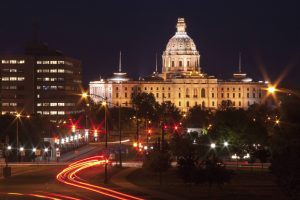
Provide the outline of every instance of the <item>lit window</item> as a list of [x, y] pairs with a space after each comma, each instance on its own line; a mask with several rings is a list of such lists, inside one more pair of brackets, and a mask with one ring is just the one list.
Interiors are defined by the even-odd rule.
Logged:
[[42, 61], [38, 61], [35, 63], [39, 64], [42, 64]]
[[37, 73], [42, 73], [42, 69], [37, 69]]
[[57, 73], [57, 69], [50, 69], [50, 73]]
[[58, 103], [58, 106], [65, 106], [65, 103]]
[[44, 79], [43, 77], [43, 81], [49, 81], [51, 79], [49, 77], [45, 77]]
[[50, 61], [50, 64], [57, 64], [57, 61]]
[[50, 115], [57, 115], [57, 111], [50, 111]]
[[17, 77], [10, 77], [10, 81], [16, 81], [17, 79]]
[[58, 115], [64, 115], [65, 113], [65, 111], [58, 111]]
[[49, 103], [43, 103], [43, 106], [49, 106]]
[[64, 73], [66, 71], [63, 69], [58, 69], [58, 73]]
[[50, 103], [51, 108], [52, 107], [57, 106], [57, 103]]
[[18, 81], [24, 81], [25, 79], [25, 77], [18, 77]]
[[2, 81], [9, 81], [9, 77], [2, 77]]
[[37, 107], [41, 107], [43, 105], [41, 103], [37, 103]]
[[43, 111], [44, 116], [45, 115], [49, 115], [49, 111]]
[[9, 106], [9, 103], [2, 103], [2, 106]]

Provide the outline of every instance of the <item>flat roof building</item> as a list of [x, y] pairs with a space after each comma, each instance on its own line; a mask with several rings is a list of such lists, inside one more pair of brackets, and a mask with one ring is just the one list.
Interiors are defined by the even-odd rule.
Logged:
[[50, 50], [46, 44], [35, 41], [30, 43], [26, 46], [24, 54], [20, 55], [4, 55], [0, 56], [0, 94], [1, 98], [0, 109], [2, 115], [7, 113], [12, 114], [18, 113], [31, 114], [38, 114], [46, 116], [53, 120], [57, 120], [62, 118], [71, 113], [79, 112], [80, 108], [78, 105], [81, 91], [82, 79], [82, 70], [81, 61], [64, 55], [62, 52]]

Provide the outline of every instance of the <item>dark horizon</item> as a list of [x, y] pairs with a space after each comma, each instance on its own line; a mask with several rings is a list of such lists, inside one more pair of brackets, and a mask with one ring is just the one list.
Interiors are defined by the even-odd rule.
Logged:
[[74, 2], [70, 3], [57, 1], [39, 2], [28, 1], [19, 3], [9, 2], [1, 3], [2, 11], [0, 15], [3, 20], [1, 24], [0, 54], [19, 54], [23, 52], [24, 43], [32, 39], [32, 24], [36, 22], [40, 25], [39, 38], [47, 43], [50, 49], [61, 50], [66, 55], [82, 60], [83, 66], [83, 78], [85, 87], [91, 80], [98, 80], [100, 75], [106, 77], [112, 75], [118, 68], [119, 51], [122, 50], [122, 69], [133, 77], [145, 76], [155, 71], [155, 56], [157, 52], [159, 72], [161, 68], [161, 55], [164, 50], [169, 39], [174, 35], [177, 18], [184, 17], [186, 21], [188, 34], [194, 41], [201, 56], [201, 67], [204, 72], [219, 78], [230, 78], [232, 73], [236, 72], [238, 68], [238, 54], [242, 53], [243, 71], [256, 80], [262, 80], [262, 74], [259, 68], [265, 68], [272, 81], [275, 81], [285, 69], [290, 68], [281, 85], [292, 87], [299, 87], [300, 83], [299, 77], [300, 27], [297, 21], [300, 17], [297, 11], [300, 3], [294, 2], [285, 3], [252, 1], [247, 3], [225, 2], [218, 1], [212, 2], [184, 1], [176, 0], [163, 2], [157, 1], [112, 1], [103, 3], [99, 2]]

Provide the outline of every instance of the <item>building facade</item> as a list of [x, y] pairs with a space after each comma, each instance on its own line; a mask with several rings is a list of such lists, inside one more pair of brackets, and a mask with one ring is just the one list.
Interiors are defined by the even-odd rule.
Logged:
[[267, 85], [263, 82], [254, 82], [251, 78], [247, 78], [246, 74], [241, 72], [241, 68], [239, 68], [239, 72], [234, 74], [231, 80], [221, 80], [206, 74], [201, 70], [200, 63], [200, 55], [193, 40], [189, 37], [186, 31], [186, 24], [184, 18], [179, 18], [176, 26], [177, 30], [174, 36], [170, 39], [162, 56], [162, 72], [158, 74], [157, 70], [151, 75], [139, 80], [133, 80], [127, 77], [127, 73], [121, 72], [120, 67], [118, 73], [114, 73], [112, 78], [89, 82], [89, 92], [92, 98], [97, 102], [102, 100], [100, 96], [105, 98], [109, 101], [110, 105], [115, 105], [130, 106], [131, 99], [134, 94], [140, 92], [152, 93], [158, 102], [169, 101], [173, 103], [180, 109], [185, 112], [195, 105], [200, 105], [205, 108], [218, 109], [224, 101], [230, 102], [233, 107], [246, 109], [251, 105], [255, 103], [259, 104], [263, 103], [266, 95], [266, 89]]
[[82, 68], [79, 60], [65, 56], [61, 52], [49, 50], [46, 44], [38, 42], [35, 42], [28, 44], [23, 55], [6, 55], [0, 56], [0, 67], [1, 89], [0, 87], [1, 102], [0, 107], [2, 115], [7, 113], [12, 114], [18, 113], [29, 114], [38, 114], [48, 116], [53, 120], [62, 118], [67, 115], [78, 111], [79, 95], [75, 95], [81, 93], [81, 74]]

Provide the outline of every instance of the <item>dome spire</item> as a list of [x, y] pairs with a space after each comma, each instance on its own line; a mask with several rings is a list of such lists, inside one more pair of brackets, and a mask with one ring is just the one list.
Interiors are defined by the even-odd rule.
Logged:
[[121, 52], [120, 50], [119, 59], [119, 72], [123, 71], [121, 69]]
[[186, 32], [185, 28], [186, 30], [186, 24], [184, 18], [178, 18], [178, 21], [176, 26], [177, 30], [177, 33], [185, 33]]

